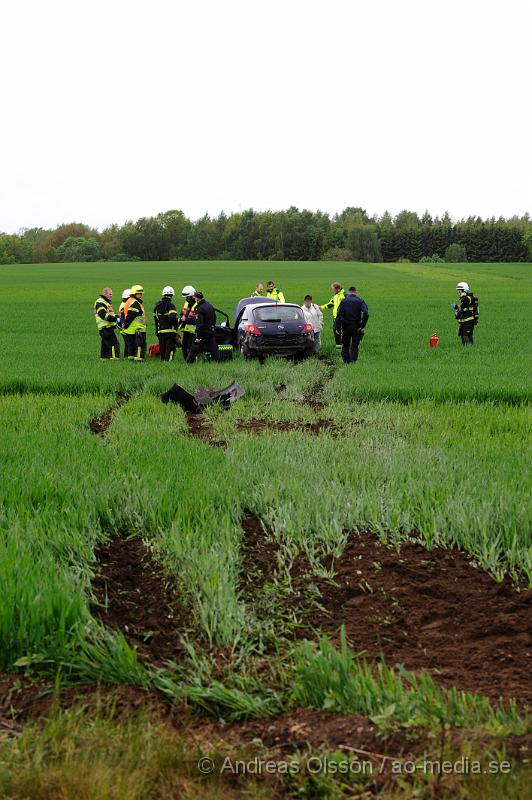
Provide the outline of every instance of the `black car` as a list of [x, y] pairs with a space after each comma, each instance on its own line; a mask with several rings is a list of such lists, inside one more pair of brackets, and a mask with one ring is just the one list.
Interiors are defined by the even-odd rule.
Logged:
[[254, 297], [254, 303], [241, 306], [237, 316], [235, 329], [236, 337], [236, 345], [245, 358], [257, 357], [261, 360], [268, 356], [306, 358], [314, 354], [314, 335], [312, 325], [306, 323], [301, 307], [295, 304], [266, 301], [259, 302]]

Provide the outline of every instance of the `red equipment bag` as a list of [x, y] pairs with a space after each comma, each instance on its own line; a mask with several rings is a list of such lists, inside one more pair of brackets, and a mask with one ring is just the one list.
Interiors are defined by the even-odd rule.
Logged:
[[149, 357], [154, 358], [156, 358], [160, 356], [160, 345], [158, 344], [153, 344], [149, 346]]

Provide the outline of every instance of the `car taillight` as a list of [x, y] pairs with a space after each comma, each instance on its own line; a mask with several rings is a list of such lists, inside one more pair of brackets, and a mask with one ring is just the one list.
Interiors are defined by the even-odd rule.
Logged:
[[256, 336], [262, 335], [260, 330], [254, 325], [253, 324], [250, 324], [246, 325], [246, 332]]
[[304, 334], [312, 333], [313, 331], [313, 327], [311, 323], [306, 323], [303, 327], [301, 333]]

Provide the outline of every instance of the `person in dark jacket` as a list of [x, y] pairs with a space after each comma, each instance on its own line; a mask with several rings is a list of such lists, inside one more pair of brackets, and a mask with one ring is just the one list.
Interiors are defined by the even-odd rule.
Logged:
[[353, 363], [357, 361], [359, 346], [364, 334], [364, 329], [367, 323], [369, 316], [367, 305], [356, 293], [356, 287], [352, 286], [348, 290], [347, 296], [343, 299], [339, 305], [336, 320], [336, 333], [342, 337], [342, 357], [345, 363]]
[[474, 327], [478, 322], [478, 306], [475, 308], [475, 296], [470, 292], [469, 285], [465, 282], [459, 282], [456, 287], [459, 298], [458, 304], [452, 304], [455, 311], [455, 316], [459, 324], [458, 334], [464, 346], [473, 346], [473, 337]]
[[119, 343], [116, 336], [116, 332], [117, 322], [119, 318], [115, 313], [111, 304], [112, 298], [112, 289], [106, 286], [100, 295], [96, 300], [93, 307], [93, 311], [97, 327], [101, 340], [100, 359], [117, 359], [120, 355]]
[[213, 361], [219, 361], [219, 352], [215, 337], [215, 330], [216, 316], [214, 308], [211, 304], [205, 301], [204, 296], [202, 292], [197, 291], [194, 295], [196, 302], [196, 320], [195, 337], [190, 347], [187, 357], [186, 363], [194, 363], [198, 354], [209, 352]]
[[159, 341], [160, 355], [161, 361], [173, 361], [177, 343], [177, 328], [178, 322], [177, 311], [173, 301], [174, 293], [174, 289], [170, 286], [164, 286], [162, 299], [157, 302], [154, 308], [155, 331]]

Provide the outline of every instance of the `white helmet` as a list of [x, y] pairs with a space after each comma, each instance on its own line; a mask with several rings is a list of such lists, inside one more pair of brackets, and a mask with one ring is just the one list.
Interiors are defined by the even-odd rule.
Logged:
[[175, 293], [173, 287], [169, 286], [165, 286], [162, 291], [163, 296], [165, 295], [174, 296]]
[[188, 285], [183, 288], [181, 295], [185, 297], [189, 297], [194, 295], [196, 290], [195, 290], [194, 286]]
[[467, 282], [459, 282], [456, 287], [457, 290], [460, 290], [464, 292], [468, 292], [469, 290], [469, 286]]
[[130, 293], [130, 289], [125, 289], [122, 293], [122, 300], [126, 300], [130, 297], [131, 291]]

